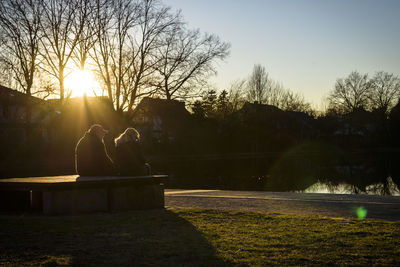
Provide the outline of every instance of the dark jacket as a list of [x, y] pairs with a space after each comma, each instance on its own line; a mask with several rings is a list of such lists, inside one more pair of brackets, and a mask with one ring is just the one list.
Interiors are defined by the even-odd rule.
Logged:
[[130, 141], [125, 143], [117, 144], [116, 149], [116, 167], [120, 175], [130, 176], [128, 175], [147, 175], [145, 165], [146, 161], [142, 154], [138, 143], [134, 141]]
[[115, 174], [112, 160], [110, 158], [107, 153], [103, 142], [93, 133], [86, 132], [84, 136], [79, 140], [75, 149], [75, 165], [77, 173], [81, 176], [104, 176], [111, 175]]

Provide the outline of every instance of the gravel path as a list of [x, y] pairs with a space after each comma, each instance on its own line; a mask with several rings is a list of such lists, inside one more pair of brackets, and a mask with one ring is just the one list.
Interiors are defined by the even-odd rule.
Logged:
[[389, 220], [400, 220], [400, 196], [394, 196], [355, 195], [339, 194], [296, 193], [286, 192], [261, 192], [239, 191], [205, 190], [189, 190], [167, 189], [165, 192], [165, 206], [168, 208], [202, 208], [255, 211], [269, 213], [314, 215], [318, 215], [330, 217], [336, 217], [357, 218], [356, 210], [361, 207], [367, 211], [366, 218], [382, 219]]

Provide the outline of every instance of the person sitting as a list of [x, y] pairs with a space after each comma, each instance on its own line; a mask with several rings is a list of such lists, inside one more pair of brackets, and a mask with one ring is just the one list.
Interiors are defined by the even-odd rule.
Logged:
[[90, 128], [85, 134], [78, 142], [75, 149], [75, 162], [76, 172], [81, 176], [106, 176], [115, 174], [114, 169], [113, 162], [108, 155], [104, 143], [103, 139], [105, 135], [109, 132], [103, 128], [100, 124], [93, 124]]
[[127, 176], [131, 176], [150, 175], [150, 165], [146, 161], [141, 152], [139, 144], [140, 139], [140, 135], [138, 131], [134, 128], [127, 128], [119, 137], [115, 139], [115, 143], [116, 149], [115, 151], [116, 155], [116, 166], [118, 171], [120, 175]]

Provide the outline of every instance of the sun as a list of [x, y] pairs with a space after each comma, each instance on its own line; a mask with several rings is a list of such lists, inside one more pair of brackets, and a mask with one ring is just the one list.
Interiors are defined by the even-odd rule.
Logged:
[[99, 83], [95, 80], [92, 72], [88, 70], [74, 70], [69, 74], [65, 80], [65, 88], [71, 92], [71, 97], [80, 97], [84, 95], [91, 96], [101, 95], [101, 89]]

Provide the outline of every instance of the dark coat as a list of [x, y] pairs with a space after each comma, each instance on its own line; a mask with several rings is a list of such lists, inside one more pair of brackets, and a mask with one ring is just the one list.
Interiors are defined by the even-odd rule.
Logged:
[[122, 144], [117, 144], [116, 149], [116, 163], [117, 169], [120, 175], [130, 176], [131, 175], [135, 176], [136, 175], [147, 175], [145, 165], [146, 161], [143, 156], [141, 152], [140, 147], [138, 143], [134, 141], [130, 141]]
[[81, 176], [102, 176], [113, 175], [115, 174], [112, 160], [110, 158], [107, 153], [103, 142], [93, 133], [86, 132], [84, 136], [79, 140], [75, 149], [75, 165], [77, 173]]

